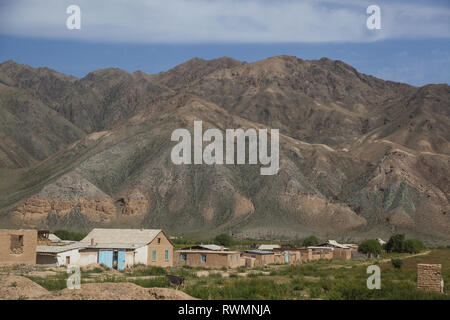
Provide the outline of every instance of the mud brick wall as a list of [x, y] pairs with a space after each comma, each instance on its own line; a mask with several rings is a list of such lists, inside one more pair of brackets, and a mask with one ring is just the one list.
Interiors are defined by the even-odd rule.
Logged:
[[418, 273], [417, 284], [417, 288], [423, 290], [433, 292], [441, 292], [441, 282], [442, 278], [441, 273], [441, 264], [417, 264]]
[[4, 230], [0, 230], [0, 265], [9, 264], [36, 264], [37, 230]]

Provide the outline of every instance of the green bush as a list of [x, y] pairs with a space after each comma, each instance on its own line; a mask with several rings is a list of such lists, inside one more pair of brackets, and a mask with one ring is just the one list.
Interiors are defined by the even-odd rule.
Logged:
[[391, 262], [394, 268], [399, 269], [401, 268], [403, 264], [403, 260], [402, 259], [398, 259], [399, 258], [395, 259], [392, 259]]
[[358, 251], [362, 253], [367, 254], [379, 255], [381, 252], [382, 248], [378, 240], [374, 239], [370, 239], [363, 241], [358, 247]]
[[424, 248], [424, 244], [418, 239], [408, 239], [404, 241], [404, 245], [403, 246], [404, 252], [411, 253], [417, 253], [421, 252]]
[[214, 243], [218, 245], [227, 246], [231, 246], [233, 243], [234, 242], [232, 237], [230, 235], [224, 234], [218, 234], [214, 239]]

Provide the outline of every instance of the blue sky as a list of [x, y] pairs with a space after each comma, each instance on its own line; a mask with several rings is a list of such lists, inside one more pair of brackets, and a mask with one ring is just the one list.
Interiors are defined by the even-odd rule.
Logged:
[[[294, 55], [304, 59], [318, 59], [322, 57], [342, 60], [356, 67], [359, 71], [385, 79], [419, 85], [450, 82], [450, 2], [438, 0], [432, 1], [416, 0], [404, 1], [300, 0], [134, 0], [129, 1], [119, 0], [43, 0], [38, 2], [30, 0], [3, 0], [0, 4], [0, 62], [10, 59], [36, 67], [47, 66], [64, 73], [81, 77], [98, 68], [118, 67], [128, 71], [141, 70], [150, 73], [164, 71], [193, 57], [209, 59], [226, 56], [249, 62], [281, 54]], [[71, 3], [81, 7], [81, 30], [68, 30], [66, 26], [66, 9]], [[381, 10], [381, 30], [369, 30], [366, 26], [367, 15], [366, 8], [372, 4], [378, 5]]]

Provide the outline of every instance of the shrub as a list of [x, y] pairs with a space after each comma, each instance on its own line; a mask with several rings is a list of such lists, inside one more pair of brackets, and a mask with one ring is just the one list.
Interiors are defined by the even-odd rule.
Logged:
[[227, 246], [231, 246], [233, 243], [233, 239], [230, 235], [224, 234], [218, 234], [214, 239], [214, 243], [218, 245]]
[[401, 268], [403, 264], [403, 260], [402, 259], [398, 259], [399, 258], [395, 259], [392, 259], [391, 262], [394, 268], [399, 269]]

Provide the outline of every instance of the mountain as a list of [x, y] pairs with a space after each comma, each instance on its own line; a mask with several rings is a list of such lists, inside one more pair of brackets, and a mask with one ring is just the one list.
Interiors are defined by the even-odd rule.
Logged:
[[[309, 61], [290, 56], [279, 56], [251, 63], [242, 62], [226, 57], [207, 61], [197, 57], [166, 72], [151, 75], [138, 71], [131, 74], [119, 69], [104, 69], [93, 72], [80, 79], [63, 75], [47, 68], [36, 69], [9, 61], [0, 65], [0, 170], [0, 220], [2, 225], [86, 230], [94, 226], [163, 228], [173, 234], [189, 234], [207, 236], [226, 231], [244, 237], [300, 238], [310, 234], [347, 240], [375, 237], [385, 238], [395, 232], [403, 232], [437, 244], [450, 240], [449, 174], [450, 170], [450, 87], [444, 84], [428, 85], [420, 88], [379, 79], [361, 73], [343, 62], [325, 58]], [[192, 132], [194, 120], [202, 120], [204, 129], [275, 128], [280, 130], [280, 169], [275, 176], [261, 176], [259, 165], [173, 165], [170, 155], [174, 144], [170, 138], [174, 129], [185, 128]]]

